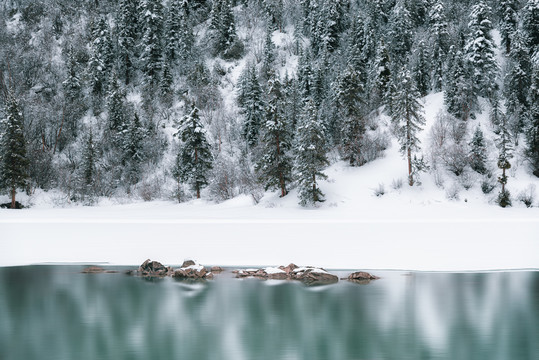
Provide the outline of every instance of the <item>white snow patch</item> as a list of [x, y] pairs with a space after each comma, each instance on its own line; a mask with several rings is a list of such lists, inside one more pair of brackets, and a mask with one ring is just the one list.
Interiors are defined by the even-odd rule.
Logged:
[[283, 270], [276, 267], [267, 267], [263, 269], [267, 274], [273, 274], [286, 273]]

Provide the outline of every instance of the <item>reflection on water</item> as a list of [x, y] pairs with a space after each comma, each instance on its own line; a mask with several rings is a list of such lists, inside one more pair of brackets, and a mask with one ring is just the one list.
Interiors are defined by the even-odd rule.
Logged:
[[78, 273], [82, 268], [69, 266], [42, 266], [17, 268], [0, 268], [0, 360], [139, 359], [318, 359], [330, 360], [345, 359], [369, 360], [382, 359], [508, 359], [539, 359], [539, 272], [465, 274], [381, 272], [382, 279], [367, 285], [359, 285], [342, 282], [328, 287], [309, 288], [297, 283], [250, 280], [220, 279], [204, 284], [182, 284], [169, 279], [150, 281], [118, 274], [83, 275]]

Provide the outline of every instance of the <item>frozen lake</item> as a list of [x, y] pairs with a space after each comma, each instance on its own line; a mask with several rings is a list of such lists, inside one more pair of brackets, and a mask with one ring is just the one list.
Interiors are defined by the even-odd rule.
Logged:
[[383, 278], [366, 285], [345, 282], [323, 287], [307, 287], [299, 283], [233, 279], [225, 274], [207, 283], [187, 284], [168, 279], [150, 281], [121, 274], [80, 275], [83, 266], [31, 266], [0, 268], [0, 358], [4, 360], [167, 359], [358, 359], [452, 359], [538, 359], [539, 352], [539, 272], [527, 271], [475, 273], [450, 273], [379, 271], [373, 273]]

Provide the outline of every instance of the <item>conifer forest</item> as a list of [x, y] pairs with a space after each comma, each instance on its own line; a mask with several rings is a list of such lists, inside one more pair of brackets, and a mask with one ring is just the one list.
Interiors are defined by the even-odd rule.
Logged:
[[[348, 167], [362, 167], [383, 157], [389, 147], [397, 146], [402, 157], [403, 188], [420, 186], [427, 177], [442, 185], [447, 177], [463, 188], [475, 185], [502, 207], [535, 201], [533, 190], [520, 194], [510, 192], [516, 166], [532, 180], [539, 178], [539, 0], [46, 0], [0, 0], [0, 191], [14, 208], [20, 196], [38, 191], [54, 192], [59, 203], [95, 204], [100, 198], [187, 201], [200, 198], [219, 203], [245, 193], [257, 203], [269, 190], [284, 198], [297, 189], [297, 203], [312, 208], [327, 198], [320, 183], [326, 179], [325, 168], [341, 161]], [[444, 99], [433, 120], [425, 116], [425, 98], [437, 93]]]

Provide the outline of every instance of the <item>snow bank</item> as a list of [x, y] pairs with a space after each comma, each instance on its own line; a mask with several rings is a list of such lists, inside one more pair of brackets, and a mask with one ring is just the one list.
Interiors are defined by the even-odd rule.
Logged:
[[[512, 208], [502, 209], [493, 203], [498, 189], [487, 195], [483, 194], [478, 180], [467, 191], [460, 186], [458, 199], [449, 200], [445, 190], [459, 179], [449, 177], [441, 187], [430, 174], [422, 175], [422, 187], [408, 187], [406, 179], [407, 171], [406, 160], [398, 153], [399, 146], [394, 140], [383, 157], [358, 168], [351, 168], [343, 162], [337, 162], [324, 171], [329, 178], [319, 183], [327, 199], [318, 209], [305, 209], [298, 205], [297, 189], [292, 189], [286, 197], [280, 198], [277, 192], [268, 192], [256, 206], [249, 196], [241, 196], [218, 205], [201, 199], [181, 204], [164, 201], [121, 204], [121, 200], [103, 201], [96, 207], [75, 206], [60, 208], [54, 207], [67, 201], [62, 194], [38, 192], [29, 198], [18, 194], [18, 200], [34, 207], [18, 211], [0, 209], [0, 266], [6, 266], [53, 262], [103, 263], [137, 265], [149, 257], [172, 266], [181, 258], [198, 258], [202, 263], [229, 266], [256, 266], [295, 263], [312, 265], [329, 269], [387, 269], [449, 271], [487, 270], [539, 268], [539, 204], [536, 199], [533, 208], [527, 208], [515, 198]], [[508, 188], [515, 195], [531, 186], [539, 187], [539, 179], [530, 175], [517, 154], [509, 174]], [[428, 95], [425, 100], [426, 126], [421, 138], [423, 146], [427, 146], [429, 129], [443, 103], [442, 93]], [[486, 110], [467, 125], [473, 129], [478, 123], [487, 130], [488, 114]], [[374, 196], [380, 187], [384, 188], [383, 196]], [[492, 134], [485, 131], [486, 140], [492, 141]], [[8, 202], [7, 196], [0, 196], [0, 202]]]

